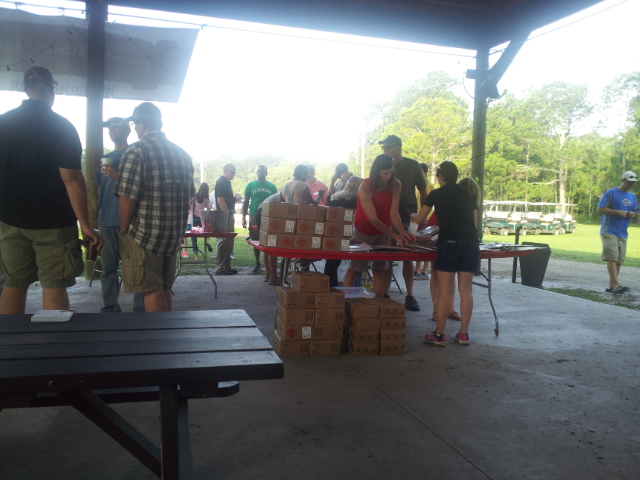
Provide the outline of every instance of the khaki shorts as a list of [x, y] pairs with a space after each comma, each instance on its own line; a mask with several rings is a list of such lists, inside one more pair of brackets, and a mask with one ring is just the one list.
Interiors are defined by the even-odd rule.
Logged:
[[[387, 234], [372, 235], [368, 235], [358, 231], [354, 227], [353, 231], [352, 240], [356, 243], [366, 243], [371, 246], [389, 245], [390, 238]], [[350, 260], [349, 268], [358, 272], [368, 271], [370, 262], [361, 260]], [[385, 270], [390, 267], [390, 263], [387, 261], [372, 261], [371, 266], [372, 270]]]
[[142, 249], [130, 235], [121, 235], [119, 241], [122, 263], [122, 275], [125, 293], [145, 293], [160, 290], [170, 290], [174, 282], [176, 273], [177, 251], [174, 255], [166, 257], [154, 255]]
[[82, 243], [78, 236], [78, 230], [77, 226], [54, 229], [30, 230], [17, 228], [0, 222], [0, 269], [6, 277], [6, 287], [19, 288], [27, 287], [35, 281], [39, 281], [44, 289], [66, 288], [76, 284], [75, 278], [83, 273], [84, 268], [81, 247]]
[[623, 263], [626, 256], [626, 250], [627, 238], [618, 237], [610, 234], [601, 234], [602, 247], [602, 255], [601, 257], [602, 261], [611, 261], [619, 263]]

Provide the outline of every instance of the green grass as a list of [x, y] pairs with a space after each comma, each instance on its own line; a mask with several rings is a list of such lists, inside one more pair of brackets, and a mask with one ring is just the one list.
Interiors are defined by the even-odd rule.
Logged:
[[602, 294], [588, 290], [582, 289], [556, 288], [544, 288], [546, 290], [574, 297], [601, 303], [618, 306], [634, 310], [640, 310], [640, 303], [636, 301], [634, 297], [626, 295], [620, 295]]
[[[601, 263], [601, 244], [599, 232], [601, 226], [597, 225], [577, 224], [577, 230], [575, 234], [555, 235], [528, 235], [520, 238], [520, 242], [530, 242], [548, 244], [552, 252], [552, 258], [570, 260], [591, 263]], [[629, 229], [629, 236], [627, 246], [627, 254], [624, 266], [640, 267], [640, 228], [633, 223]], [[483, 235], [483, 242], [502, 242], [513, 243], [516, 235], [503, 236], [497, 235]]]
[[[245, 239], [248, 235], [247, 229], [239, 228], [235, 228], [235, 232], [239, 234], [235, 237], [234, 246], [234, 254], [235, 258], [231, 261], [232, 268], [245, 267], [253, 267], [255, 263], [255, 257], [253, 252], [253, 248], [248, 245]], [[204, 239], [198, 239], [199, 261], [198, 265], [183, 265], [181, 274], [191, 275], [204, 274], [204, 268], [203, 253], [209, 256], [208, 263], [210, 269], [215, 266], [216, 259], [209, 258], [216, 253], [216, 239], [211, 237], [210, 241], [213, 248], [213, 253], [208, 252], [204, 246]], [[183, 260], [189, 262], [195, 261], [193, 252], [190, 248], [187, 252], [189, 256]], [[188, 238], [188, 245], [191, 246], [191, 240]]]

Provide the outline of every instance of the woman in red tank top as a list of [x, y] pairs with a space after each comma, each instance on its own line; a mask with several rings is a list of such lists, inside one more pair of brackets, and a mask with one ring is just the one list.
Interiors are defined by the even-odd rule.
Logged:
[[[364, 180], [358, 192], [353, 239], [358, 243], [364, 242], [370, 245], [388, 245], [390, 238], [394, 238], [399, 245], [403, 245], [406, 241], [414, 243], [416, 238], [403, 228], [399, 213], [399, 201], [401, 190], [401, 182], [395, 178], [393, 170], [393, 158], [385, 154], [377, 156], [371, 168], [369, 178]], [[383, 261], [375, 261], [372, 265], [373, 281], [373, 289], [376, 297], [381, 298], [383, 294], [384, 280], [384, 271], [390, 267], [389, 262]], [[342, 283], [346, 286], [353, 286], [357, 272], [365, 271], [368, 267], [367, 262], [357, 261], [352, 261]], [[391, 230], [392, 224], [396, 231]]]

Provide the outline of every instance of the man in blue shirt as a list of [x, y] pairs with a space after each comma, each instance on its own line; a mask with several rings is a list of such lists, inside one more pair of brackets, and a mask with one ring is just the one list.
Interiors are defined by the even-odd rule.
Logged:
[[626, 253], [627, 231], [630, 221], [637, 218], [638, 201], [635, 195], [630, 191], [637, 181], [637, 175], [631, 171], [626, 171], [622, 177], [622, 182], [619, 187], [608, 190], [603, 196], [598, 205], [598, 213], [602, 215], [602, 220], [600, 232], [603, 247], [602, 254], [602, 260], [607, 262], [607, 267], [610, 278], [609, 286], [605, 291], [611, 293], [620, 294], [626, 292], [629, 288], [621, 285], [618, 278], [621, 265], [624, 261]]
[[[101, 166], [96, 173], [94, 184], [99, 188], [99, 209], [98, 226], [105, 243], [101, 253], [101, 266], [102, 272], [100, 279], [102, 288], [103, 306], [100, 312], [122, 312], [118, 302], [120, 287], [118, 272], [121, 257], [118, 240], [119, 213], [119, 204], [118, 199], [113, 193], [118, 175], [119, 163], [124, 151], [128, 146], [128, 137], [131, 132], [130, 126], [123, 118], [113, 117], [104, 122], [103, 126], [108, 129], [110, 138], [114, 143], [114, 150], [103, 157]], [[144, 312], [144, 293], [135, 293], [133, 312]]]

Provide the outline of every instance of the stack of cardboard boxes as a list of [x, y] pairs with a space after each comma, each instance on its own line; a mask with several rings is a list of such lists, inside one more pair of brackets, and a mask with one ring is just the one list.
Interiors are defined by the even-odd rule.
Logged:
[[323, 207], [269, 202], [263, 204], [260, 237], [260, 244], [269, 247], [315, 251], [348, 252], [353, 229], [354, 210], [337, 207]]
[[346, 311], [344, 343], [353, 355], [400, 355], [404, 354], [406, 319], [404, 305], [389, 299], [352, 298], [346, 300], [345, 313]]
[[292, 287], [278, 287], [277, 295], [276, 331], [274, 335], [276, 352], [281, 356], [299, 356], [338, 355], [340, 351], [340, 343], [343, 333], [345, 296], [343, 292], [329, 288], [329, 277], [316, 272], [293, 272], [292, 277]]

